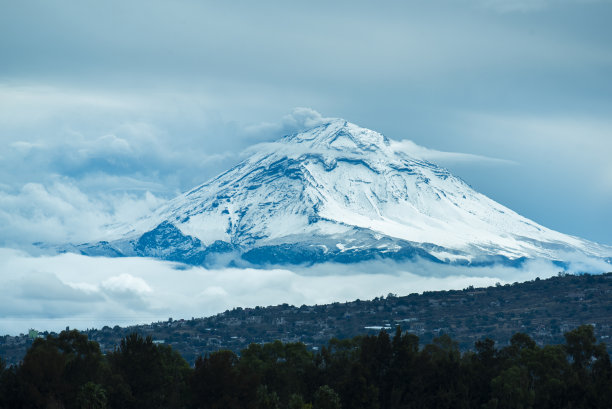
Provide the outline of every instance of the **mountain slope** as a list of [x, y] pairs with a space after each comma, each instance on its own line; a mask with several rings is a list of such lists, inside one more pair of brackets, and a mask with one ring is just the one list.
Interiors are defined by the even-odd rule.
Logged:
[[334, 120], [308, 131], [284, 137], [278, 142], [256, 146], [251, 156], [230, 170], [172, 200], [149, 217], [113, 231], [106, 242], [76, 247], [84, 254], [133, 255], [150, 256], [196, 264], [204, 264], [223, 255], [223, 259], [256, 264], [308, 263], [328, 260], [349, 262], [378, 257], [400, 259], [422, 257], [438, 262], [466, 264], [479, 264], [500, 261], [513, 264], [532, 257], [563, 261], [567, 252], [600, 258], [612, 255], [610, 248], [550, 230], [520, 215], [477, 192], [447, 170], [405, 152], [397, 152], [387, 138], [378, 133], [341, 120]]

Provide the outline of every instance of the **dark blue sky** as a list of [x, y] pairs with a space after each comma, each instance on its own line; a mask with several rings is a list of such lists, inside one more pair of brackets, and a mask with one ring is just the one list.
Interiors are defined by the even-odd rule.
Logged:
[[307, 126], [314, 116], [341, 117], [396, 139], [408, 139], [431, 149], [477, 155], [449, 155], [442, 162], [478, 190], [527, 217], [553, 229], [612, 245], [612, 22], [612, 2], [579, 0], [469, 0], [385, 2], [289, 2], [117, 1], [41, 1], [2, 2], [0, 22], [0, 245], [21, 247], [38, 240], [58, 241], [86, 239], [108, 223], [129, 220], [158, 205], [162, 200], [202, 182], [240, 160], [244, 148]]

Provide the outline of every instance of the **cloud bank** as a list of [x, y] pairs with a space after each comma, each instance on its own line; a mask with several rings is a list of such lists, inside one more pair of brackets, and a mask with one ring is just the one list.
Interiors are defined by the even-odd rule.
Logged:
[[4, 290], [0, 301], [0, 334], [14, 334], [26, 332], [29, 327], [57, 331], [67, 326], [81, 329], [85, 328], [155, 322], [160, 320], [209, 316], [236, 307], [266, 306], [287, 303], [295, 305], [328, 303], [372, 298], [392, 293], [403, 295], [431, 290], [462, 289], [470, 285], [481, 286], [526, 281], [536, 277], [545, 278], [557, 273], [560, 269], [546, 262], [532, 262], [519, 269], [500, 267], [472, 268], [432, 265], [426, 262], [396, 264], [392, 262], [369, 262], [352, 265], [321, 264], [313, 268], [244, 269], [231, 268], [209, 269], [144, 258], [95, 258], [72, 254], [34, 257], [20, 251], [0, 248], [0, 287]]
[[137, 194], [126, 192], [111, 192], [88, 196], [72, 180], [59, 178], [48, 185], [37, 183], [27, 183], [14, 194], [0, 190], [0, 246], [8, 246], [35, 252], [41, 251], [34, 243], [48, 244], [77, 243], [103, 239], [110, 228], [122, 223], [130, 223], [148, 214], [164, 202], [164, 200], [147, 191]]

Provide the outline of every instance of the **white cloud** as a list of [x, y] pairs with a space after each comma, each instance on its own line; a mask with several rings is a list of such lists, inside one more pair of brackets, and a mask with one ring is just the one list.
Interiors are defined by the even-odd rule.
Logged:
[[101, 283], [101, 287], [112, 292], [133, 292], [139, 294], [149, 293], [153, 291], [146, 282], [146, 281], [141, 278], [133, 276], [129, 274], [124, 273], [120, 275], [108, 278]]
[[79, 178], [98, 172], [114, 175], [128, 175], [142, 179], [162, 181], [184, 189], [190, 188], [194, 174], [203, 173], [196, 181], [211, 175], [216, 163], [232, 157], [231, 143], [220, 151], [214, 145], [214, 137], [227, 143], [232, 141], [225, 137], [232, 127], [221, 120], [208, 120], [215, 115], [208, 106], [200, 100], [206, 96], [195, 93], [131, 92], [107, 91], [94, 88], [84, 89], [61, 87], [8, 85], [0, 83], [0, 144], [3, 160], [0, 164], [0, 176], [15, 183], [40, 182], [50, 173]]
[[217, 297], [226, 297], [230, 294], [222, 287], [218, 286], [211, 286], [206, 288], [202, 291], [202, 292], [198, 294], [198, 297], [214, 298]]
[[456, 152], [446, 152], [427, 148], [419, 145], [410, 140], [405, 139], [399, 141], [395, 140], [391, 140], [391, 148], [396, 151], [409, 154], [418, 158], [441, 164], [464, 163], [479, 163], [498, 164], [515, 165], [517, 162], [505, 159], [496, 158], [473, 154]]
[[[388, 138], [392, 151], [400, 153], [404, 153], [417, 158], [427, 160], [444, 166], [456, 164], [469, 164], [516, 165], [516, 161], [466, 153], [441, 151], [427, 148], [407, 139], [399, 140]], [[285, 134], [302, 131], [320, 125], [336, 118], [325, 118], [317, 112], [308, 108], [296, 108], [288, 121], [286, 116], [283, 122], [275, 124], [267, 124], [263, 126], [268, 133], [277, 134], [281, 128]], [[316, 153], [312, 148], [303, 146], [293, 146], [277, 141], [259, 143], [251, 146], [242, 151], [241, 156], [246, 156], [261, 152], [278, 153], [296, 158], [307, 153]], [[256, 126], [257, 132], [261, 131], [261, 126]], [[287, 122], [291, 126], [284, 126]], [[322, 149], [321, 153], [326, 152]]]
[[529, 263], [520, 269], [495, 266], [483, 268], [471, 268], [436, 265], [424, 262], [415, 263], [369, 262], [351, 265], [324, 264], [311, 268], [243, 269], [234, 268], [206, 269], [199, 267], [187, 267], [174, 263], [144, 258], [94, 258], [73, 254], [33, 257], [16, 250], [0, 249], [0, 286], [3, 290], [3, 296], [0, 300], [0, 334], [25, 332], [29, 327], [52, 330], [62, 329], [66, 326], [82, 328], [153, 322], [171, 317], [177, 318], [209, 316], [235, 307], [253, 307], [287, 303], [295, 305], [318, 304], [358, 299], [369, 299], [392, 292], [401, 295], [430, 290], [461, 289], [470, 285], [482, 286], [548, 277], [557, 273], [560, 269], [544, 261]]
[[303, 130], [312, 128], [327, 122], [333, 119], [324, 117], [318, 112], [312, 108], [298, 107], [293, 109], [292, 113], [284, 116], [282, 123], [285, 128], [292, 128], [298, 130]]
[[23, 141], [18, 141], [10, 143], [10, 147], [15, 149], [18, 153], [22, 154], [26, 154], [30, 152], [32, 149], [41, 148], [44, 146], [40, 143], [34, 143]]
[[313, 128], [334, 119], [323, 117], [322, 114], [311, 108], [303, 107], [295, 107], [291, 113], [284, 116], [280, 122], [265, 122], [253, 125], [246, 125], [245, 132], [249, 135], [266, 138], [275, 138]]
[[31, 249], [30, 244], [38, 242], [53, 244], [80, 243], [103, 237], [112, 226], [123, 223], [130, 223], [161, 205], [165, 201], [147, 191], [134, 193], [118, 192], [103, 192], [96, 195], [87, 195], [70, 181], [59, 179], [46, 186], [39, 183], [28, 183], [15, 193], [0, 189], [0, 245]]
[[72, 113], [76, 110], [80, 112], [105, 111], [118, 111], [127, 110], [131, 111], [145, 108], [146, 100], [123, 94], [120, 98], [117, 94], [106, 92], [90, 92], [69, 88], [61, 88], [45, 85], [20, 85], [0, 83], [0, 125], [6, 126], [15, 124], [19, 125], [36, 123], [51, 119], [55, 116], [60, 115], [64, 116], [67, 112]]

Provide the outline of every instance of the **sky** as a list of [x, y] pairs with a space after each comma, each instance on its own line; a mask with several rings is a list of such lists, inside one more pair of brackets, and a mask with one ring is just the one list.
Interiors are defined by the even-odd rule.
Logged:
[[[59, 269], [45, 271], [44, 265], [59, 266], [67, 258], [39, 257], [34, 243], [82, 242], [103, 232], [105, 225], [132, 220], [160, 206], [164, 201], [203, 182], [243, 159], [247, 147], [316, 125], [322, 118], [339, 117], [408, 144], [415, 144], [482, 193], [546, 227], [612, 246], [612, 24], [612, 2], [608, 0], [473, 0], [309, 2], [211, 2], [190, 0], [154, 1], [0, 0], [0, 247], [7, 258], [0, 272], [18, 290], [23, 274], [50, 274], [66, 286], [73, 282]], [[0, 320], [22, 317], [1, 306]], [[98, 293], [110, 276], [89, 284]], [[135, 262], [126, 260], [121, 270], [131, 271]], [[35, 306], [46, 305], [32, 293]], [[161, 263], [159, 271], [176, 271]], [[27, 292], [15, 290], [26, 303]]]

